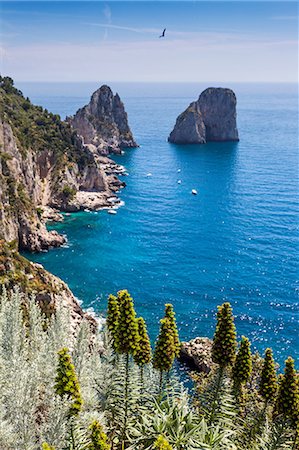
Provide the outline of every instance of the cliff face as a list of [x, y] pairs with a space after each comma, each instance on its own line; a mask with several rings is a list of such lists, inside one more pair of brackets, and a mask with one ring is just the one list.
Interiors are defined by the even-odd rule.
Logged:
[[132, 147], [137, 147], [128, 123], [127, 113], [125, 111], [124, 106], [118, 94], [114, 95], [109, 87], [105, 85], [93, 93], [89, 104], [78, 110], [74, 117], [68, 118], [69, 122], [72, 126], [83, 139], [85, 145], [88, 145], [91, 150], [101, 155], [106, 155], [110, 153], [121, 153], [121, 148]]
[[236, 119], [236, 107], [237, 101], [235, 93], [231, 89], [223, 88], [209, 88], [204, 91], [201, 94], [198, 101], [199, 109], [203, 117], [206, 130], [206, 141], [239, 141]]
[[88, 147], [83, 145], [82, 140], [71, 128], [69, 124], [62, 122], [58, 116], [31, 104], [29, 100], [24, 98], [21, 92], [14, 88], [12, 80], [8, 78], [0, 78], [0, 237], [6, 241], [16, 240], [20, 248], [32, 251], [38, 251], [63, 244], [66, 239], [53, 231], [47, 231], [43, 218], [43, 210], [50, 206], [60, 210], [73, 211], [86, 208], [95, 209], [110, 205], [107, 200], [124, 184], [116, 177], [115, 172], [121, 172], [120, 167], [107, 158], [100, 157], [92, 152]]
[[177, 119], [175, 126], [168, 139], [169, 142], [180, 144], [202, 144], [211, 141], [239, 141], [236, 119], [236, 96], [232, 90], [225, 88], [209, 88], [202, 92], [197, 101], [192, 103]]
[[58, 302], [62, 302], [62, 305], [68, 308], [70, 313], [73, 332], [81, 322], [83, 318], [88, 319], [93, 329], [97, 326], [95, 319], [91, 316], [83, 311], [78, 301], [74, 296], [66, 284], [62, 280], [46, 271], [41, 265], [29, 261], [18, 253], [14, 245], [6, 243], [0, 240], [0, 290], [5, 286], [8, 291], [17, 287], [23, 292], [29, 295], [34, 295], [44, 314], [49, 317], [55, 312]]
[[206, 131], [201, 112], [200, 113], [198, 102], [192, 102], [189, 106], [183, 113], [178, 116], [175, 126], [169, 137], [169, 142], [181, 144], [187, 143], [198, 144], [202, 144], [206, 142]]

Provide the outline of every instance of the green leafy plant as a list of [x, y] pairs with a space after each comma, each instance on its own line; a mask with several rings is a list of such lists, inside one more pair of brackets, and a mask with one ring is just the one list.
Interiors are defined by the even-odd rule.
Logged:
[[176, 351], [175, 356], [178, 357], [180, 353], [181, 343], [180, 345], [179, 335], [177, 327], [175, 315], [173, 307], [173, 305], [168, 303], [169, 304], [165, 304], [165, 318], [168, 318], [170, 322], [170, 328], [172, 331], [174, 340], [174, 344], [176, 348]]
[[138, 331], [138, 325], [132, 297], [129, 294], [127, 290], [118, 291], [119, 314], [119, 318], [117, 330], [117, 346], [116, 348], [118, 353], [125, 354], [126, 361], [125, 366], [125, 386], [124, 409], [124, 416], [122, 437], [123, 447], [125, 445], [128, 418], [129, 402], [129, 384], [130, 380], [129, 361], [129, 356], [131, 355], [135, 356], [139, 349], [139, 343], [140, 339]]
[[160, 371], [160, 394], [162, 393], [163, 375], [164, 372], [169, 372], [173, 364], [175, 357], [177, 349], [175, 344], [173, 332], [170, 320], [168, 318], [160, 319], [160, 330], [159, 335], [157, 339], [154, 351], [153, 360], [153, 367]]
[[61, 398], [65, 397], [71, 401], [69, 412], [69, 416], [74, 416], [78, 414], [82, 407], [82, 398], [80, 392], [80, 388], [78, 380], [76, 374], [74, 365], [73, 365], [67, 348], [62, 348], [58, 353], [59, 360], [57, 370], [57, 375], [55, 381], [55, 391]]
[[114, 295], [110, 295], [108, 299], [108, 304], [107, 317], [106, 322], [108, 330], [112, 339], [112, 345], [115, 350], [117, 350], [118, 335], [119, 317], [120, 315], [118, 299]]
[[140, 378], [141, 390], [144, 381], [143, 377], [144, 371], [144, 366], [150, 363], [151, 359], [151, 347], [149, 338], [145, 322], [143, 318], [139, 317], [137, 320], [138, 325], [139, 341], [138, 349], [134, 356], [134, 360], [136, 364], [140, 367]]
[[154, 443], [153, 448], [159, 450], [172, 450], [172, 448], [166, 438], [161, 435], [160, 434]]
[[234, 319], [231, 306], [229, 303], [223, 303], [223, 305], [218, 307], [217, 320], [216, 330], [214, 335], [212, 349], [212, 355], [213, 361], [219, 365], [219, 366], [224, 367], [231, 365], [234, 363], [237, 344], [236, 337], [236, 329], [234, 323]]
[[249, 339], [243, 336], [241, 342], [240, 347], [237, 353], [234, 365], [232, 371], [232, 377], [235, 385], [240, 386], [248, 381], [252, 371], [252, 363]]
[[295, 431], [294, 435], [293, 446], [292, 448], [295, 450], [297, 447], [299, 439], [299, 391], [298, 376], [296, 373], [294, 365], [294, 361], [290, 356], [285, 362], [285, 368], [284, 373], [279, 384], [278, 393], [276, 401], [275, 408], [276, 412], [282, 416], [285, 420], [289, 421], [292, 427]]
[[55, 450], [55, 449], [54, 447], [49, 445], [50, 444], [44, 443], [42, 445], [42, 450]]
[[277, 378], [273, 356], [271, 348], [266, 349], [259, 387], [259, 392], [261, 396], [262, 396], [266, 403], [272, 403], [275, 398], [277, 390]]
[[96, 420], [94, 421], [93, 421], [89, 427], [89, 436], [90, 443], [87, 445], [86, 450], [108, 450], [110, 449], [110, 445], [107, 441], [107, 437], [103, 430], [103, 428], [101, 424]]

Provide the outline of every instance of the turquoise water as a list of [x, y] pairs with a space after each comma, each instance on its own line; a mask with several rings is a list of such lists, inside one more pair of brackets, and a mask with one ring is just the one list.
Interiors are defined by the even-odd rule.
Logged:
[[[280, 364], [290, 354], [298, 357], [298, 284], [299, 274], [298, 245], [298, 120], [296, 87], [292, 85], [230, 85], [238, 96], [238, 123], [240, 143], [212, 143], [202, 146], [178, 146], [166, 142], [177, 115], [209, 84], [189, 85], [118, 84], [111, 84], [121, 95], [129, 115], [129, 121], [140, 148], [127, 151], [125, 155], [113, 158], [126, 167], [130, 175], [124, 179], [128, 185], [120, 194], [125, 204], [114, 217], [106, 212], [72, 214], [54, 228], [68, 236], [68, 247], [30, 256], [67, 282], [86, 307], [91, 306], [100, 313], [105, 310], [107, 294], [126, 287], [133, 295], [138, 313], [146, 318], [151, 337], [154, 339], [165, 302], [172, 302], [176, 310], [181, 339], [189, 339], [198, 335], [212, 336], [214, 326], [216, 306], [227, 300], [232, 303], [239, 335], [244, 334], [250, 338], [254, 348], [262, 351], [268, 346], [272, 346]], [[64, 117], [86, 103], [97, 84], [21, 84], [21, 89], [35, 102]], [[190, 195], [193, 188], [198, 190], [198, 196]]]

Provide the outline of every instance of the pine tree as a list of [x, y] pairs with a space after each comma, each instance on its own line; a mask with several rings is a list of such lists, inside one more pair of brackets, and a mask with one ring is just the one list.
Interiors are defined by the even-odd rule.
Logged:
[[240, 386], [244, 384], [248, 381], [252, 371], [252, 361], [250, 347], [250, 340], [246, 337], [242, 336], [240, 347], [236, 356], [236, 357], [232, 372], [232, 376], [235, 386]]
[[138, 349], [134, 356], [135, 361], [138, 366], [142, 367], [150, 362], [151, 358], [151, 347], [149, 337], [148, 337], [146, 325], [144, 319], [141, 317], [137, 319], [138, 326], [139, 340], [139, 344]]
[[266, 348], [263, 366], [261, 376], [259, 388], [259, 393], [264, 399], [267, 405], [268, 402], [272, 403], [275, 398], [277, 390], [277, 379], [274, 360], [271, 348]]
[[234, 319], [231, 306], [229, 303], [224, 303], [223, 305], [218, 307], [217, 320], [216, 330], [214, 336], [212, 348], [212, 357], [213, 361], [223, 368], [234, 363], [237, 344], [236, 339], [236, 329], [234, 323]]
[[153, 357], [153, 367], [160, 371], [160, 394], [162, 390], [163, 372], [169, 372], [173, 364], [175, 358], [176, 352], [176, 346], [174, 340], [173, 332], [169, 318], [164, 318], [160, 320], [160, 330], [159, 335], [157, 339]]
[[63, 348], [58, 352], [59, 362], [58, 360], [57, 375], [55, 381], [55, 391], [61, 398], [65, 397], [71, 400], [71, 404], [69, 412], [69, 417], [74, 416], [78, 414], [81, 410], [83, 401], [80, 392], [80, 388], [78, 380], [76, 374], [74, 365], [72, 364], [71, 357], [68, 352], [68, 348]]
[[136, 318], [136, 313], [134, 309], [133, 299], [129, 294], [127, 290], [123, 290], [118, 292], [119, 313], [119, 317], [117, 337], [117, 351], [120, 353], [130, 354], [135, 355], [137, 352], [139, 347], [139, 343], [138, 324]]
[[118, 299], [114, 295], [110, 295], [108, 299], [108, 306], [106, 324], [112, 339], [112, 345], [115, 350], [117, 350], [118, 334], [119, 317], [120, 315]]
[[109, 450], [110, 446], [107, 441], [107, 435], [104, 433], [103, 428], [100, 423], [96, 420], [94, 421], [93, 421], [89, 427], [89, 433], [90, 443], [87, 445], [86, 450]]
[[285, 367], [284, 374], [280, 383], [279, 384], [278, 394], [276, 404], [276, 411], [287, 419], [291, 421], [293, 426], [296, 427], [299, 425], [299, 391], [297, 379], [297, 376], [294, 365], [294, 361], [290, 356], [285, 362]]
[[172, 447], [164, 436], [161, 435], [160, 434], [154, 443], [153, 448], [159, 450], [172, 450]]
[[165, 304], [165, 318], [167, 318], [170, 320], [171, 328], [173, 333], [175, 346], [176, 346], [176, 352], [175, 356], [178, 357], [180, 353], [181, 344], [180, 346], [180, 344], [178, 331], [176, 321], [175, 315], [172, 304]]

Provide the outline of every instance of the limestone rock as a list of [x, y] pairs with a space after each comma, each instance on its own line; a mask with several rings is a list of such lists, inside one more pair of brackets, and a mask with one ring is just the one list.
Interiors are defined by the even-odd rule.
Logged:
[[206, 141], [239, 141], [236, 119], [236, 107], [237, 101], [235, 93], [231, 89], [225, 88], [209, 88], [204, 91], [201, 94], [198, 101], [200, 111], [201, 111], [206, 129]]
[[[35, 252], [62, 245], [67, 239], [54, 231], [47, 231], [46, 220], [61, 219], [57, 214], [58, 211], [77, 211], [83, 209], [98, 209], [111, 206], [107, 199], [126, 184], [117, 178], [116, 174], [123, 174], [124, 169], [109, 159], [99, 156], [93, 147], [84, 145], [83, 138], [76, 134], [70, 125], [60, 120], [60, 117], [52, 114], [33, 104], [11, 85], [8, 90], [2, 83], [0, 78], [0, 238], [8, 242], [17, 241], [19, 248]], [[118, 97], [113, 98], [112, 111], [122, 133], [123, 143], [126, 137], [125, 116], [121, 114], [121, 103]], [[55, 208], [56, 215], [44, 213], [47, 208]], [[93, 108], [98, 103], [94, 99]]]
[[0, 240], [0, 290], [4, 286], [10, 291], [18, 286], [20, 291], [30, 295], [34, 295], [44, 314], [49, 317], [55, 312], [58, 302], [61, 302], [63, 306], [69, 309], [71, 321], [72, 331], [75, 333], [83, 319], [87, 320], [94, 332], [97, 327], [97, 321], [93, 316], [82, 309], [79, 302], [67, 286], [62, 280], [46, 271], [41, 264], [34, 263], [29, 261], [18, 253], [16, 249]]
[[195, 369], [201, 372], [208, 373], [210, 372], [213, 365], [212, 356], [212, 340], [208, 338], [204, 337], [197, 337], [187, 342], [181, 342], [181, 348], [180, 355], [179, 359], [184, 362], [193, 369]]
[[180, 144], [200, 144], [212, 141], [239, 141], [236, 119], [236, 106], [237, 102], [235, 94], [231, 89], [223, 88], [208, 88], [200, 94], [199, 99], [191, 104], [177, 119], [175, 126], [168, 139], [170, 142]]
[[129, 128], [127, 114], [123, 104], [118, 94], [114, 95], [110, 87], [104, 85], [93, 93], [89, 104], [78, 110], [74, 117], [67, 118], [72, 126], [83, 139], [85, 145], [92, 145], [100, 155], [106, 155], [110, 153], [120, 153], [122, 148], [138, 147]]
[[178, 116], [175, 126], [169, 137], [168, 141], [179, 144], [183, 144], [187, 142], [191, 144], [202, 144], [206, 142], [206, 131], [201, 112], [200, 113], [198, 102], [192, 102], [189, 106], [183, 113]]

